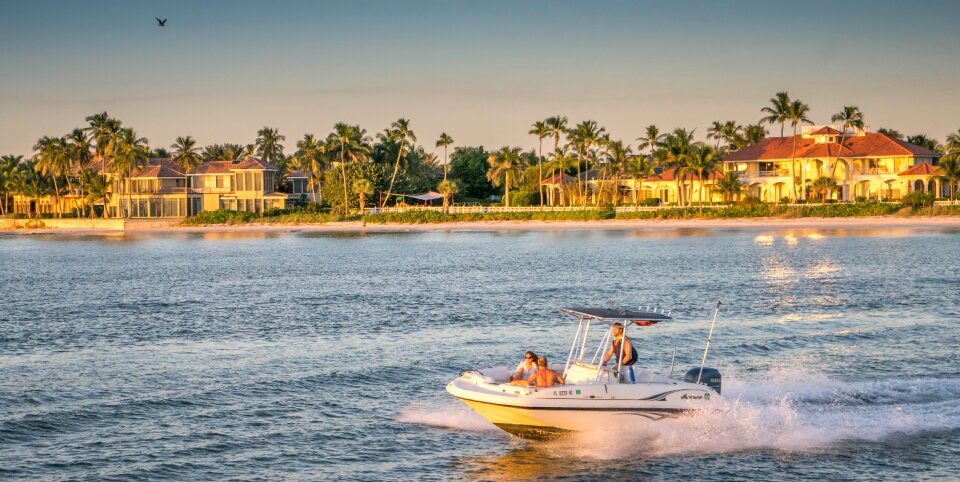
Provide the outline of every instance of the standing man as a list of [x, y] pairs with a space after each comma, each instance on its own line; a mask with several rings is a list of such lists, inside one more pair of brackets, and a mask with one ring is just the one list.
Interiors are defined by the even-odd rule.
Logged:
[[623, 325], [619, 323], [615, 323], [612, 328], [614, 338], [610, 348], [603, 358], [602, 365], [605, 366], [611, 358], [620, 357], [620, 365], [627, 368], [631, 383], [635, 383], [635, 376], [633, 366], [636, 362], [638, 355], [629, 338], [623, 335], [624, 331]]

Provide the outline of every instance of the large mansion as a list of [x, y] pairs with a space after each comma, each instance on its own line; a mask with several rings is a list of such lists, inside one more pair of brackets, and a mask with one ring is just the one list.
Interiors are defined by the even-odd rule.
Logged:
[[[274, 165], [254, 157], [247, 157], [236, 160], [207, 162], [187, 173], [176, 163], [168, 159], [151, 159], [144, 165], [135, 169], [127, 176], [122, 177], [110, 172], [99, 159], [86, 167], [102, 174], [107, 178], [109, 195], [93, 202], [104, 207], [109, 217], [117, 217], [123, 214], [138, 218], [178, 217], [222, 209], [255, 212], [290, 206], [297, 202], [312, 202], [315, 196], [307, 189], [307, 176], [297, 171], [281, 177]], [[47, 196], [37, 199], [18, 196], [14, 200], [15, 212], [28, 213], [32, 212], [49, 213], [57, 212], [55, 196]], [[74, 189], [60, 198], [62, 212], [68, 212], [78, 207], [81, 194], [74, 181]], [[278, 192], [276, 188], [282, 180], [288, 184], [290, 192]], [[76, 182], [80, 171], [76, 168], [71, 176]]]

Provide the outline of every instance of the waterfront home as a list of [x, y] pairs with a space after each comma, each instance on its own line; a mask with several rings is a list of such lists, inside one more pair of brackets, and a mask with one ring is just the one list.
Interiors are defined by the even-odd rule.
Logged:
[[[867, 129], [842, 131], [836, 126], [807, 126], [796, 136], [767, 138], [756, 144], [730, 153], [725, 157], [724, 170], [736, 172], [750, 194], [768, 202], [777, 202], [783, 199], [807, 199], [819, 195], [811, 189], [812, 182], [821, 177], [833, 177], [839, 186], [832, 198], [843, 201], [851, 201], [859, 197], [881, 200], [895, 200], [910, 192], [917, 191], [931, 192], [940, 197], [946, 195], [947, 185], [937, 180], [938, 170], [933, 166], [941, 156], [938, 152], [893, 138], [881, 133], [872, 133]], [[915, 166], [926, 164], [931, 167], [914, 169]]]
[[[609, 196], [613, 191], [614, 183], [619, 192], [622, 202], [635, 203], [650, 199], [658, 199], [661, 204], [672, 204], [678, 202], [678, 192], [682, 192], [684, 202], [700, 202], [700, 182], [696, 175], [691, 173], [686, 175], [678, 182], [675, 168], [662, 170], [647, 178], [635, 180], [622, 175], [619, 180], [605, 177], [597, 170], [591, 170], [581, 173], [581, 187], [578, 187], [577, 178], [565, 174], [561, 176], [555, 174], [541, 181], [546, 193], [546, 203], [550, 205], [568, 204], [579, 196], [579, 189], [586, 188], [587, 203], [596, 203], [596, 195]], [[703, 178], [703, 203], [722, 202], [722, 196], [715, 192], [714, 186], [717, 179], [723, 175], [719, 171]], [[564, 196], [559, 196], [562, 188]]]

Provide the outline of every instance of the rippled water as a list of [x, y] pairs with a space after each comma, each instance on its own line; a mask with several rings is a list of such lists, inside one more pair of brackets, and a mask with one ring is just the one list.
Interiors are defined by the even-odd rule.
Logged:
[[[690, 479], [740, 478], [949, 479], [960, 475], [960, 274], [960, 234], [945, 230], [827, 231], [719, 230], [399, 233], [362, 235], [301, 233], [102, 237], [2, 236], [0, 244], [0, 478], [173, 478], [525, 479], [534, 477]], [[718, 299], [725, 301], [709, 364], [722, 370], [728, 406], [722, 412], [654, 424], [639, 432], [590, 434], [552, 443], [526, 442], [501, 433], [444, 392], [444, 384], [462, 369], [517, 362], [526, 348], [561, 360], [576, 326], [552, 310], [561, 305], [659, 303], [672, 307], [677, 323], [659, 325], [636, 335], [642, 365], [666, 372], [675, 347], [680, 370], [699, 363], [711, 309]]]

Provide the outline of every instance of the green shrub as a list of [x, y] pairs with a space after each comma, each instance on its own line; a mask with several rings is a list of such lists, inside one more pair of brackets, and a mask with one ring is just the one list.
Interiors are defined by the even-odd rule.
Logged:
[[923, 207], [930, 206], [933, 204], [934, 197], [932, 194], [919, 191], [915, 191], [904, 196], [901, 200], [904, 206], [912, 208], [916, 210]]
[[598, 210], [566, 211], [545, 211], [494, 213], [472, 213], [446, 214], [438, 211], [418, 210], [412, 210], [396, 213], [379, 213], [367, 215], [363, 218], [367, 223], [378, 224], [391, 223], [416, 224], [450, 222], [497, 221], [522, 221], [526, 220], [547, 221], [584, 221], [610, 219], [614, 217], [615, 213], [612, 207], [606, 207]]
[[520, 190], [516, 192], [512, 192], [510, 198], [511, 206], [534, 206], [539, 205], [540, 200], [539, 193], [535, 191]]

